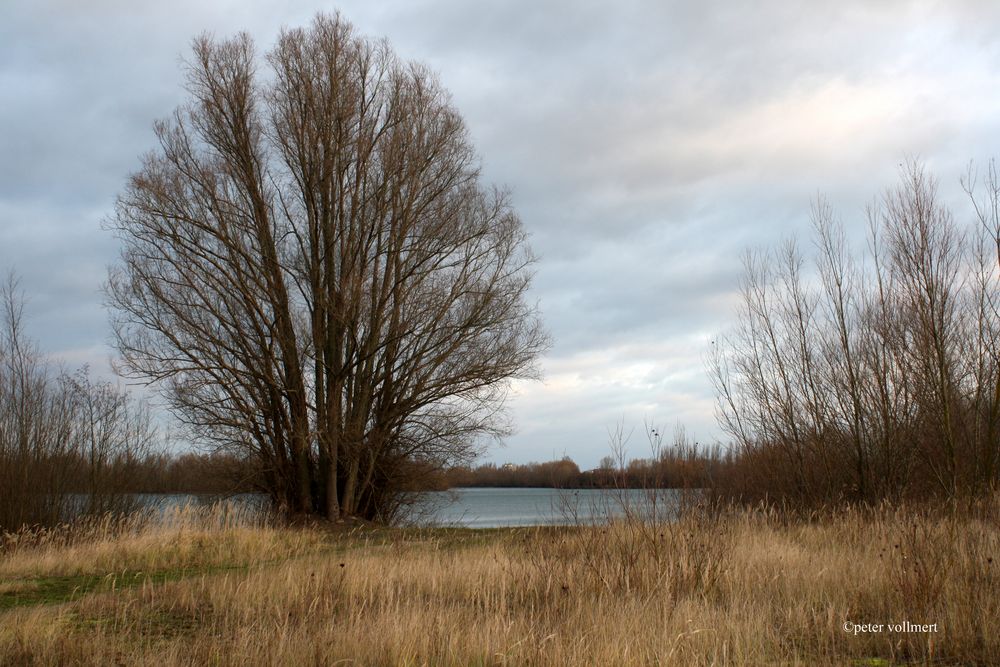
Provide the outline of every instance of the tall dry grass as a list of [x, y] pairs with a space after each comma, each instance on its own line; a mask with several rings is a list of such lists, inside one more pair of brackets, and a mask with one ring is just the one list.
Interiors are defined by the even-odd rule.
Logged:
[[[333, 533], [319, 529], [219, 526], [191, 531], [202, 540], [200, 553], [214, 554], [202, 562], [223, 563], [228, 550], [243, 568], [201, 571], [175, 580], [93, 592], [68, 603], [19, 607], [0, 616], [0, 664], [135, 664], [182, 665], [482, 664], [486, 665], [653, 664], [673, 665], [996, 664], [1000, 661], [1000, 601], [996, 558], [1000, 546], [996, 504], [971, 518], [957, 514], [897, 510], [843, 510], [802, 520], [760, 510], [691, 514], [676, 522], [656, 524], [627, 519], [608, 526], [470, 531], [457, 530]], [[170, 564], [193, 556], [178, 556], [174, 528], [152, 528], [115, 537], [119, 550], [111, 555], [101, 541], [27, 547], [3, 558], [0, 575], [8, 584], [24, 575]], [[845, 632], [845, 623], [898, 623], [937, 624], [937, 632]]]
[[208, 505], [189, 504], [164, 508], [150, 508], [126, 516], [112, 514], [96, 517], [86, 516], [73, 523], [65, 523], [49, 528], [26, 528], [0, 535], [0, 578], [25, 577], [64, 577], [126, 572], [146, 572], [228, 566], [290, 558], [317, 548], [323, 537], [319, 532], [289, 530], [268, 510], [239, 503], [221, 502]]

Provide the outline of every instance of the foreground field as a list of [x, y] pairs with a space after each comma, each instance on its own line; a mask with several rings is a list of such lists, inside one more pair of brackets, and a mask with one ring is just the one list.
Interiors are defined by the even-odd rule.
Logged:
[[351, 664], [564, 665], [587, 664], [743, 665], [790, 664], [1000, 664], [999, 530], [995, 508], [981, 508], [974, 519], [890, 511], [844, 512], [805, 522], [758, 511], [694, 516], [666, 525], [623, 520], [611, 526], [480, 531], [458, 530], [285, 528], [219, 513], [186, 512], [152, 521], [102, 522], [42, 535], [8, 536], [0, 560], [0, 664], [314, 665]]

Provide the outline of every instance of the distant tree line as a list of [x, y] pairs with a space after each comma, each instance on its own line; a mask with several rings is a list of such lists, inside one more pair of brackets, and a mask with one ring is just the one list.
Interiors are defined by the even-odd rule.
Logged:
[[226, 452], [205, 453], [189, 452], [151, 454], [136, 461], [126, 487], [131, 493], [162, 494], [193, 494], [222, 496], [240, 493], [262, 493], [266, 492], [260, 480], [260, 474], [255, 462]]
[[814, 230], [812, 252], [807, 253], [792, 240], [778, 249], [747, 253], [737, 328], [713, 344], [712, 375], [718, 390], [721, 421], [738, 448], [740, 475], [732, 479], [730, 493], [749, 499], [766, 497], [806, 505], [843, 501], [864, 503], [930, 497], [948, 499], [980, 495], [995, 489], [1000, 476], [1000, 181], [992, 163], [983, 179], [971, 172], [963, 184], [973, 204], [966, 223], [959, 221], [938, 195], [936, 183], [918, 164], [906, 165], [900, 183], [869, 208], [866, 251], [855, 252], [844, 228], [829, 205], [820, 201], [813, 210]]
[[579, 481], [581, 473], [576, 463], [567, 457], [560, 460], [539, 463], [535, 462], [524, 464], [506, 464], [486, 463], [476, 466], [458, 466], [447, 469], [442, 473], [443, 483], [446, 488], [459, 487], [530, 487], [569, 488], [575, 486]]
[[621, 489], [626, 488], [711, 488], [728, 481], [735, 471], [737, 460], [719, 446], [703, 447], [682, 441], [669, 447], [658, 446], [651, 457], [625, 460], [623, 456], [607, 456], [596, 469], [583, 470], [569, 457], [543, 463], [511, 464], [486, 463], [478, 466], [459, 466], [448, 469], [442, 474], [444, 487], [516, 487]]

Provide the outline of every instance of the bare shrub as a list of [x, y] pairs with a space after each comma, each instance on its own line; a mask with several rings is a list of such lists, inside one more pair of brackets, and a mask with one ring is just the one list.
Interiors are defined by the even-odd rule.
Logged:
[[810, 267], [798, 246], [790, 242], [778, 251], [748, 252], [738, 328], [712, 346], [711, 373], [718, 392], [720, 421], [739, 446], [744, 481], [729, 489], [732, 495], [783, 500], [808, 506], [846, 501], [863, 503], [930, 496], [955, 500], [979, 495], [996, 486], [1000, 420], [1000, 366], [996, 343], [1000, 328], [1000, 270], [991, 251], [998, 247], [998, 187], [994, 169], [986, 175], [986, 196], [975, 202], [981, 224], [971, 228], [958, 223], [938, 195], [936, 182], [915, 162], [904, 167], [900, 184], [869, 209], [868, 254], [854, 253], [842, 224], [823, 200], [813, 208], [815, 263]]
[[0, 440], [0, 531], [14, 531], [26, 525], [52, 526], [81, 514], [124, 513], [136, 507], [128, 486], [141, 458], [157, 445], [156, 435], [145, 405], [133, 401], [126, 392], [110, 383], [93, 381], [85, 368], [71, 375], [54, 366], [27, 337], [24, 328], [24, 300], [12, 275], [0, 290]]

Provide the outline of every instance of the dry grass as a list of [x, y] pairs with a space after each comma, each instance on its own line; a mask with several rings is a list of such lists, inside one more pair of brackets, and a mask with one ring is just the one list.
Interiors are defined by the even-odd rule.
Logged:
[[106, 516], [48, 529], [27, 530], [0, 536], [0, 578], [99, 575], [124, 572], [147, 572], [232, 566], [290, 558], [315, 549], [324, 539], [319, 532], [285, 530], [269, 513], [232, 504], [223, 503], [206, 506], [190, 505], [136, 513], [124, 517]]
[[[155, 567], [192, 567], [183, 576], [135, 579], [120, 587], [102, 585], [60, 603], [22, 605], [0, 613], [0, 664], [312, 665], [350, 664], [567, 665], [573, 664], [766, 665], [997, 664], [1000, 660], [1000, 577], [993, 559], [1000, 549], [998, 521], [889, 511], [841, 512], [813, 522], [785, 520], [775, 514], [742, 512], [657, 525], [626, 521], [603, 527], [546, 529], [328, 532], [318, 529], [280, 529], [266, 525], [165, 528], [153, 526], [117, 537], [21, 547], [0, 560], [0, 581], [10, 589], [59, 574], [88, 572], [98, 575]], [[937, 632], [844, 632], [844, 622], [937, 624]]]

